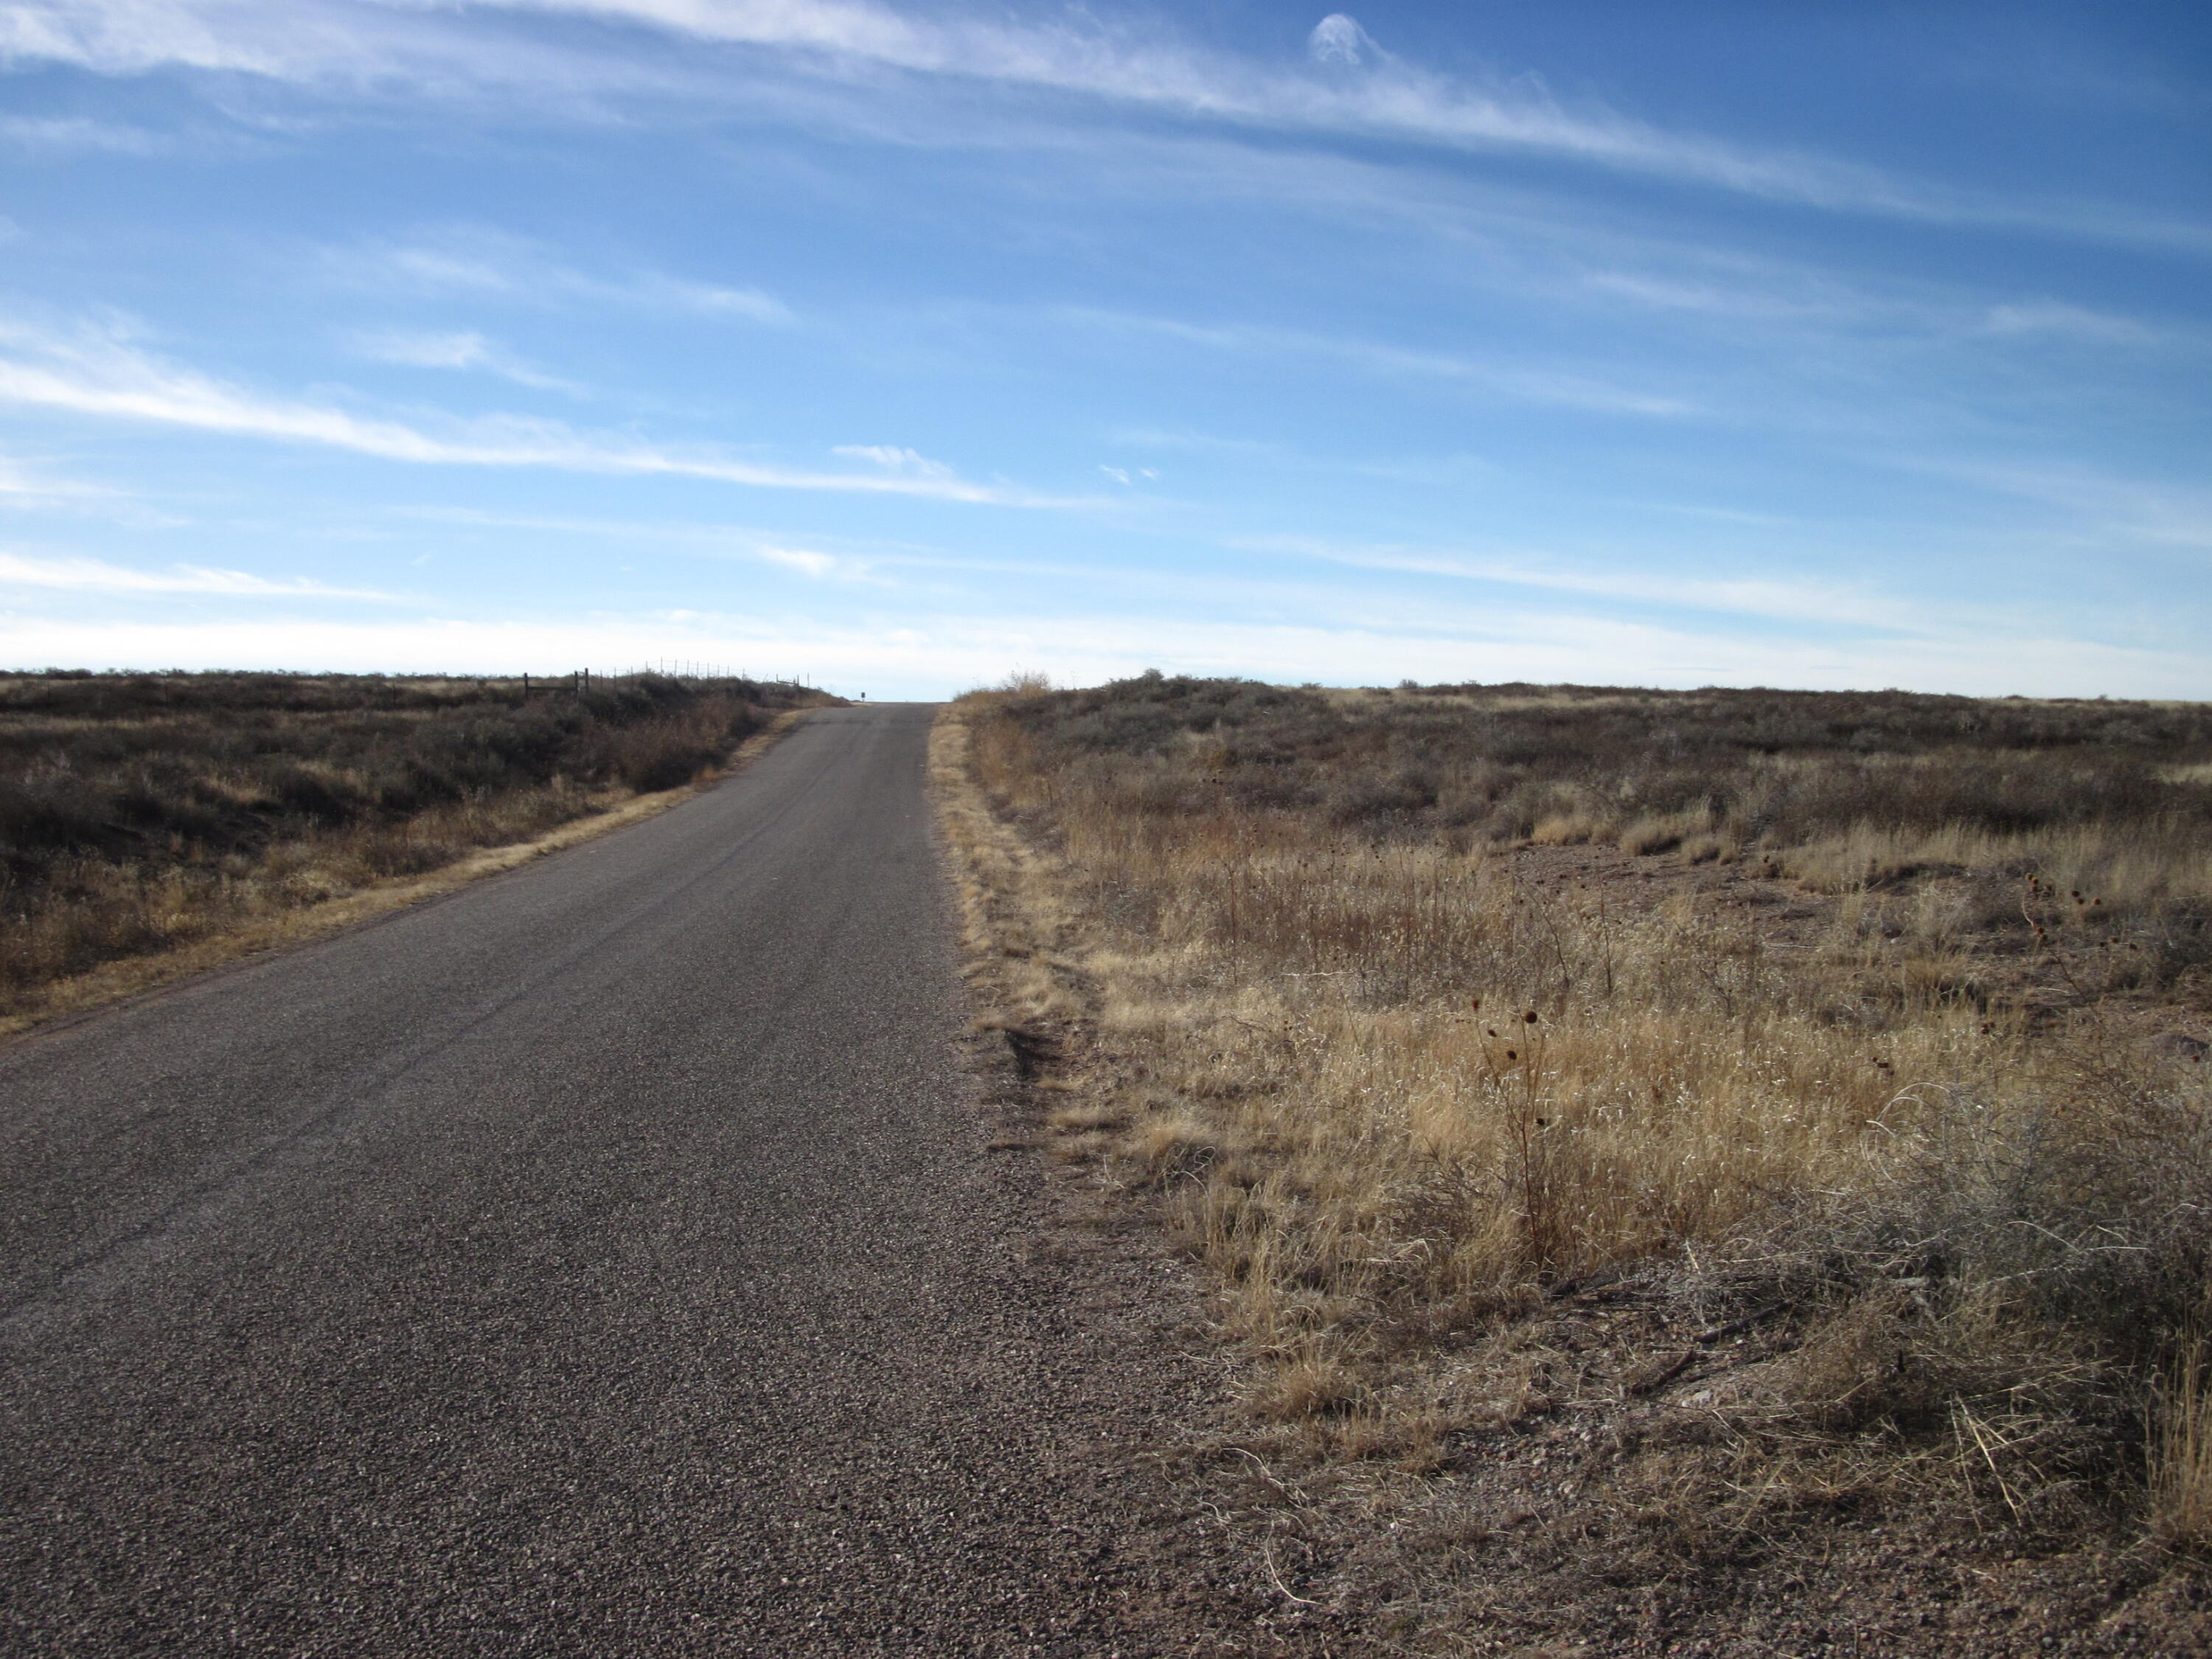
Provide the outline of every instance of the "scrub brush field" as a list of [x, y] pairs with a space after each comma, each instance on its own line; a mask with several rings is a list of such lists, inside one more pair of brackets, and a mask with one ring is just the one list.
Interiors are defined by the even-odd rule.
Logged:
[[613, 682], [256, 673], [99, 674], [62, 672], [0, 677], [0, 1019], [64, 1007], [90, 975], [115, 975], [192, 946], [206, 950], [258, 927], [258, 944], [282, 943], [306, 915], [390, 883], [447, 869], [478, 850], [520, 843], [696, 779], [784, 711], [825, 701], [820, 694], [782, 684], [634, 676]]
[[2126, 1651], [2207, 1638], [2195, 1561], [2212, 1542], [2212, 1397], [2203, 1351], [2212, 1208], [2212, 710], [2202, 705], [1474, 685], [1351, 692], [1150, 676], [1080, 692], [1022, 682], [953, 704], [939, 731], [939, 776], [980, 975], [1019, 1050], [1056, 1057], [1054, 1152], [1156, 1212], [1207, 1273], [1239, 1397], [1215, 1454], [1286, 1598], [1358, 1620], [1417, 1651], [1536, 1651], [1571, 1637], [1605, 1650], [1792, 1651], [1865, 1638], [1876, 1651]]

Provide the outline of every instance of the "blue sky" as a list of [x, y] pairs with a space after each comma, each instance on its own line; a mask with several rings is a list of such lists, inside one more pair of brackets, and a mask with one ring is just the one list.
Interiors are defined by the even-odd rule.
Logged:
[[1146, 667], [1325, 683], [1518, 679], [2208, 697], [2212, 672], [2212, 13], [2196, 4], [1365, 3], [1353, 15], [1270, 3], [969, 6], [848, 0], [0, 0], [0, 663], [554, 672], [688, 658], [881, 696], [936, 696], [1026, 667], [1079, 684]]

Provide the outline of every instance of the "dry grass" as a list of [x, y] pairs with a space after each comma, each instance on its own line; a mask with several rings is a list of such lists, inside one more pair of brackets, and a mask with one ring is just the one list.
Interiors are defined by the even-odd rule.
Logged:
[[[1003, 951], [987, 912], [1054, 918], [1023, 961], [1035, 1010], [1087, 1009], [1118, 1142], [1102, 1171], [1156, 1193], [1171, 1224], [1213, 1270], [1224, 1334], [1248, 1358], [1247, 1402], [1286, 1447], [1429, 1471], [1532, 1413], [1609, 1398], [1619, 1420], [1702, 1393], [1725, 1420], [1742, 1514], [1885, 1487], [1966, 1505], [1981, 1523], [2050, 1536], [2139, 1506], [2154, 1388], [2201, 1313], [2212, 1255], [2212, 1094], [2195, 1028], [2205, 1023], [2210, 720], [2201, 708], [1732, 694], [1322, 693], [1155, 678], [1078, 694], [1015, 687], [966, 700], [940, 729], [942, 765], [965, 784], [974, 945]], [[2179, 1538], [2206, 1488], [2196, 1407], [2160, 1419], [2157, 1526]], [[1561, 1309], [1593, 1294], [1632, 1309], [1605, 1351], [1560, 1335]], [[1681, 1527], [1716, 1504], [1704, 1455], [1670, 1511]]]
[[596, 687], [588, 696], [520, 683], [266, 675], [99, 675], [52, 673], [0, 679], [0, 1022], [9, 1030], [227, 959], [346, 924], [653, 810], [798, 705], [819, 700], [793, 687], [643, 680]]
[[2198, 1552], [2212, 1549], [2212, 1376], [2207, 1376], [2203, 1345], [2192, 1342], [2168, 1374], [2160, 1396], [2157, 1427], [2150, 1445], [2149, 1494], [2152, 1524], [2156, 1535], [2177, 1547]]

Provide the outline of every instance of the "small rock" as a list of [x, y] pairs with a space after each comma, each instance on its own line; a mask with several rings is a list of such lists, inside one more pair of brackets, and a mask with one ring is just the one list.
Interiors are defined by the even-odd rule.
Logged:
[[2169, 1031], [2153, 1040], [2152, 1047], [2156, 1053], [2201, 1064], [2212, 1051], [2212, 1042], [2183, 1032]]

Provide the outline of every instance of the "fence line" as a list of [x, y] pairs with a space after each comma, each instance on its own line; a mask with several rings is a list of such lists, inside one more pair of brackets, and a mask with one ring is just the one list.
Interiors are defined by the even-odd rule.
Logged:
[[480, 679], [520, 679], [526, 694], [563, 689], [579, 692], [596, 684], [613, 685], [645, 678], [671, 679], [692, 684], [737, 680], [757, 684], [790, 684], [815, 690], [810, 674], [757, 676], [730, 665], [691, 659], [658, 659], [635, 667], [617, 669], [576, 668], [548, 676], [528, 672], [509, 676], [478, 676]]

